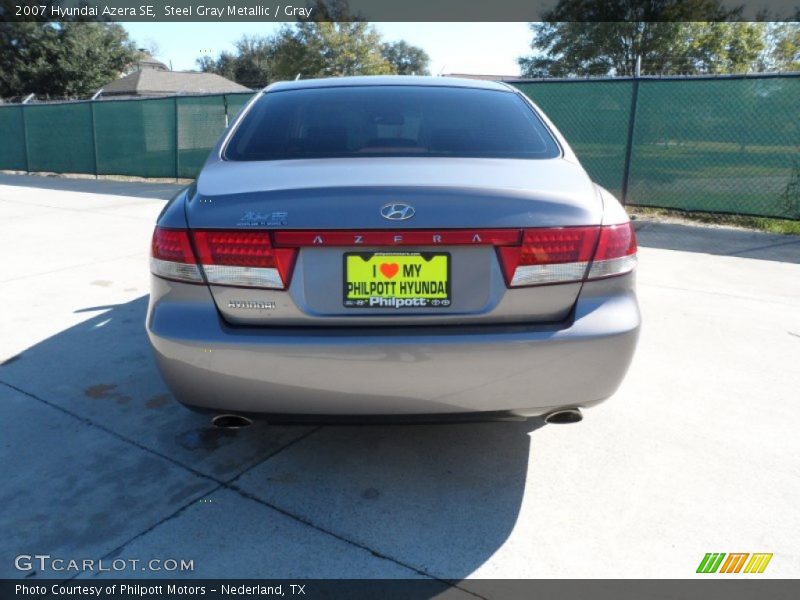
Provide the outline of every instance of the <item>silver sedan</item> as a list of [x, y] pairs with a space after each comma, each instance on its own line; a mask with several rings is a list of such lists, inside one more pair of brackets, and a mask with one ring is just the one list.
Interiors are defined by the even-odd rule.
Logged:
[[581, 409], [610, 397], [622, 381], [634, 352], [641, 321], [633, 283], [637, 248], [633, 228], [622, 206], [609, 192], [592, 182], [557, 129], [526, 96], [502, 83], [427, 77], [365, 77], [282, 82], [262, 90], [238, 115], [210, 155], [195, 184], [177, 195], [161, 213], [152, 240], [152, 289], [146, 326], [161, 373], [178, 400], [191, 408], [243, 418], [262, 414], [269, 418], [402, 417], [545, 417], [551, 421], [578, 421]]

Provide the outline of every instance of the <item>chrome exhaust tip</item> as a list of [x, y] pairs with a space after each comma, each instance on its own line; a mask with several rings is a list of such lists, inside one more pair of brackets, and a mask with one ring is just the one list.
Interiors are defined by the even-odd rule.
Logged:
[[567, 424], [580, 422], [583, 418], [582, 412], [577, 408], [570, 408], [572, 409], [567, 409], [555, 411], [546, 415], [544, 418], [545, 423], [550, 424]]
[[232, 414], [223, 414], [215, 416], [212, 420], [212, 425], [217, 428], [229, 430], [241, 429], [252, 425], [252, 421], [249, 419], [243, 416]]

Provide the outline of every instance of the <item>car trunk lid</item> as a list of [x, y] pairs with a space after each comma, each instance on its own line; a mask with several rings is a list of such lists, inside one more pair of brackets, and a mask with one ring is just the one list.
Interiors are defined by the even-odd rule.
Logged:
[[[400, 325], [434, 323], [539, 322], [563, 320], [570, 311], [580, 290], [580, 282], [510, 289], [497, 253], [500, 247], [518, 244], [525, 228], [599, 226], [603, 207], [587, 175], [579, 166], [564, 160], [439, 159], [429, 158], [374, 158], [212, 163], [200, 175], [196, 193], [187, 204], [187, 221], [193, 230], [268, 231], [272, 245], [283, 251], [295, 251], [288, 289], [280, 290], [211, 283], [210, 288], [222, 316], [231, 323], [261, 325]], [[436, 305], [368, 306], [347, 303], [346, 255], [361, 254], [367, 266], [403, 269], [406, 263], [425, 264], [433, 260], [447, 265], [449, 290]], [[412, 207], [413, 217], [388, 220], [381, 211], [394, 204]]]

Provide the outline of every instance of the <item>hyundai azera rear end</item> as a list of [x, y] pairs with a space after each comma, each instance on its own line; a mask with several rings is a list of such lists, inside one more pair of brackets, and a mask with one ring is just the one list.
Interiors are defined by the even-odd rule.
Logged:
[[641, 321], [634, 289], [636, 239], [626, 212], [611, 194], [592, 182], [555, 126], [521, 93], [505, 84], [443, 78], [379, 77], [299, 81], [273, 84], [261, 92], [241, 111], [212, 152], [194, 185], [177, 195], [160, 214], [152, 241], [152, 290], [146, 324], [159, 369], [178, 400], [191, 407], [217, 413], [321, 418], [339, 416], [423, 417], [571, 415], [612, 395], [621, 383], [634, 351]]

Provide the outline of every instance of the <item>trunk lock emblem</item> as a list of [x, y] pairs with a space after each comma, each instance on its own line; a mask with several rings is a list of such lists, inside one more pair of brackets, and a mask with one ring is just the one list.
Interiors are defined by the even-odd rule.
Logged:
[[390, 203], [383, 206], [380, 212], [383, 217], [389, 220], [405, 220], [414, 216], [415, 210], [413, 206], [402, 203]]

